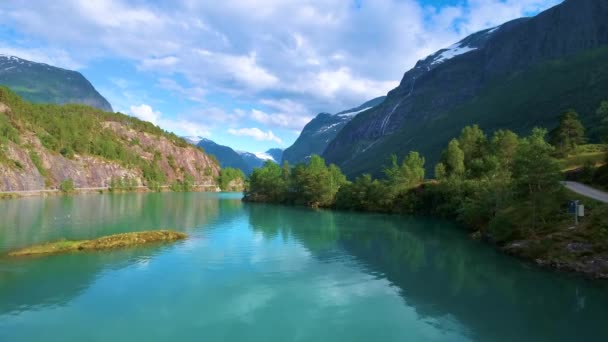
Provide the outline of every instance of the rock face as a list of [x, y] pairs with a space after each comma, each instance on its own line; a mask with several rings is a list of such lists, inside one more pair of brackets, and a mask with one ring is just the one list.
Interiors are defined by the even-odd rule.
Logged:
[[78, 72], [62, 69], [45, 64], [32, 62], [13, 56], [0, 55], [0, 84], [8, 87], [28, 101], [36, 103], [46, 103], [63, 104], [72, 103], [83, 104], [109, 112], [113, 111], [109, 102], [102, 96], [98, 92], [84, 76]]
[[359, 115], [345, 126], [323, 153], [326, 159], [337, 164], [351, 176], [365, 172], [378, 173], [392, 153], [402, 154], [412, 150], [420, 151], [431, 163], [438, 160], [441, 149], [466, 125], [477, 123], [484, 129], [490, 132], [499, 128], [508, 128], [525, 134], [535, 125], [548, 127], [554, 126], [561, 111], [570, 108], [578, 109], [584, 121], [589, 124], [594, 110], [607, 95], [608, 75], [605, 64], [608, 42], [608, 2], [604, 0], [567, 0], [535, 17], [518, 19], [494, 28], [475, 33], [450, 47], [439, 51], [418, 62], [413, 69], [406, 72], [399, 86], [390, 92], [382, 104]]
[[[114, 178], [127, 178], [139, 186], [150, 186], [147, 181], [143, 165], [154, 166], [156, 171], [163, 174], [164, 184], [157, 184], [163, 186], [191, 176], [195, 186], [213, 189], [217, 187], [216, 178], [219, 174], [219, 167], [214, 160], [199, 149], [186, 143], [161, 134], [157, 134], [133, 128], [133, 124], [141, 121], [116, 114], [111, 114], [106, 121], [99, 122], [95, 134], [111, 136], [120, 144], [126, 147], [125, 151], [138, 158], [139, 163], [112, 160], [95, 155], [77, 154], [66, 156], [45, 147], [38, 134], [26, 127], [32, 123], [19, 121], [13, 123], [19, 130], [19, 138], [17, 142], [6, 139], [0, 139], [0, 191], [36, 191], [48, 189], [57, 189], [64, 180], [72, 180], [76, 188], [106, 188]], [[12, 115], [8, 106], [0, 102], [0, 116]], [[91, 143], [83, 140], [83, 144]], [[111, 121], [121, 119], [125, 121]]]
[[314, 154], [321, 155], [329, 144], [345, 126], [349, 122], [356, 116], [382, 103], [386, 97], [379, 97], [365, 103], [358, 107], [347, 110], [336, 114], [320, 113], [306, 125], [298, 138], [294, 144], [283, 152], [283, 161], [287, 161], [291, 164], [295, 164], [305, 162]]

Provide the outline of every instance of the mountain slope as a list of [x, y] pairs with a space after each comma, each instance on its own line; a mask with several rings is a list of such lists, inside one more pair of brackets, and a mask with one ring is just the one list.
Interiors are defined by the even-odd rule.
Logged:
[[45, 64], [32, 62], [13, 56], [0, 55], [0, 85], [5, 85], [26, 100], [35, 103], [48, 103], [61, 104], [74, 103], [87, 105], [104, 111], [113, 112], [112, 107], [104, 97], [100, 95], [87, 79], [80, 73], [55, 67]]
[[379, 97], [365, 103], [358, 107], [335, 114], [321, 113], [319, 114], [305, 126], [300, 135], [293, 145], [286, 149], [283, 153], [283, 161], [287, 161], [291, 164], [295, 164], [304, 162], [313, 154], [321, 155], [325, 150], [329, 143], [333, 140], [343, 127], [357, 115], [378, 105], [384, 101], [385, 97]]
[[502, 128], [508, 128], [524, 134], [534, 126], [554, 127], [561, 111], [572, 107], [579, 111], [585, 124], [593, 121], [593, 109], [608, 96], [608, 78], [606, 62], [608, 41], [608, 2], [601, 0], [567, 0], [561, 4], [534, 17], [514, 20], [496, 28], [475, 33], [447, 49], [443, 49], [421, 61], [404, 75], [400, 85], [389, 93], [383, 104], [358, 116], [347, 125], [330, 144], [323, 155], [327, 160], [338, 164], [351, 176], [367, 172], [378, 174], [393, 152], [402, 155], [410, 150], [418, 150], [427, 157], [427, 167], [431, 168], [438, 159], [441, 148], [466, 125], [476, 123], [489, 132]]
[[220, 145], [208, 139], [203, 138], [198, 142], [197, 146], [203, 148], [204, 151], [216, 157], [220, 164], [222, 168], [229, 167], [239, 169], [246, 174], [250, 174], [253, 170], [245, 161], [240, 154], [235, 151], [231, 148], [227, 146]]
[[272, 157], [275, 162], [280, 163], [281, 163], [283, 156], [284, 150], [279, 148], [274, 148], [267, 150], [265, 153]]
[[115, 178], [128, 179], [130, 183], [154, 188], [187, 179], [196, 185], [216, 189], [215, 179], [219, 174], [219, 167], [212, 158], [182, 139], [170, 134], [151, 124], [119, 113], [110, 113], [82, 105], [70, 105], [32, 104], [24, 101], [6, 87], [0, 87], [0, 191], [28, 191], [57, 188], [62, 181], [71, 180], [76, 188], [87, 188], [108, 187]]

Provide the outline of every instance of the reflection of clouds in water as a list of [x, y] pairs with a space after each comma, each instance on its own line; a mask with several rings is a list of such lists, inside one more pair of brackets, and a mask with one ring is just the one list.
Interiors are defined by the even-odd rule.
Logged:
[[343, 306], [348, 305], [353, 301], [362, 299], [366, 297], [372, 297], [382, 295], [394, 295], [396, 299], [400, 299], [396, 289], [392, 288], [389, 281], [385, 279], [378, 279], [370, 275], [357, 273], [344, 272], [344, 275], [335, 275], [329, 274], [317, 279], [313, 282], [314, 286], [319, 292], [319, 304], [325, 306], [332, 305]]
[[258, 310], [264, 307], [277, 295], [276, 291], [272, 290], [268, 287], [257, 286], [247, 290], [246, 292], [239, 294], [229, 301], [225, 306], [228, 310], [225, 311], [226, 319], [233, 319], [235, 318], [243, 320], [247, 322], [252, 322], [256, 319], [253, 314]]
[[268, 264], [273, 272], [292, 272], [304, 269], [311, 259], [311, 253], [299, 244], [291, 243], [284, 243], [281, 242], [264, 245], [259, 245], [253, 248], [252, 253], [249, 258], [249, 262], [252, 264]]

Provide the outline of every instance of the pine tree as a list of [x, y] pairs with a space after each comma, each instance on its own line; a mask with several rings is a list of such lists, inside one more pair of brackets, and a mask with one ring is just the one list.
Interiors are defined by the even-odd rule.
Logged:
[[561, 155], [566, 155], [575, 151], [577, 146], [586, 143], [585, 130], [578, 118], [578, 114], [573, 110], [570, 110], [561, 115], [559, 126], [551, 132], [551, 141]]

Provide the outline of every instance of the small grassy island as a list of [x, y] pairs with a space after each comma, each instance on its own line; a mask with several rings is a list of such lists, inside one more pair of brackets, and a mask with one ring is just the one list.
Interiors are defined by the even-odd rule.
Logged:
[[151, 243], [168, 242], [185, 239], [188, 236], [184, 233], [166, 230], [161, 230], [157, 231], [148, 231], [117, 234], [90, 240], [84, 240], [76, 241], [64, 240], [36, 245], [11, 252], [7, 255], [14, 257], [56, 254], [83, 251], [94, 251], [123, 248], [138, 246]]

